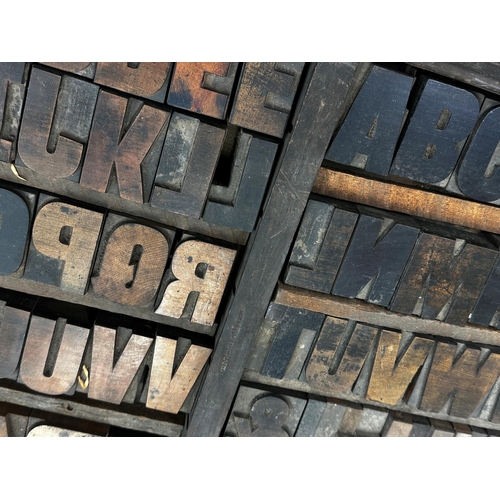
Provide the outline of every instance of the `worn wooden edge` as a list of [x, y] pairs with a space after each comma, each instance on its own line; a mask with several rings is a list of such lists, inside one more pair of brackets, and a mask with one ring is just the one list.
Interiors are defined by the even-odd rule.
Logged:
[[468, 418], [455, 417], [444, 413], [436, 413], [426, 412], [405, 404], [391, 405], [369, 400], [359, 396], [353, 395], [340, 394], [336, 395], [333, 391], [322, 391], [311, 388], [308, 383], [289, 379], [277, 379], [262, 375], [258, 372], [245, 370], [241, 379], [243, 383], [260, 384], [258, 385], [266, 386], [267, 391], [269, 388], [294, 391], [309, 395], [322, 396], [340, 403], [353, 403], [360, 404], [364, 407], [382, 408], [394, 412], [399, 412], [407, 414], [421, 416], [437, 420], [470, 425], [486, 429], [500, 430], [500, 424], [495, 424], [484, 419], [474, 417]]
[[185, 417], [182, 415], [178, 416], [172, 415], [170, 421], [126, 413], [97, 406], [92, 406], [66, 399], [34, 394], [0, 386], [0, 401], [49, 412], [71, 417], [103, 423], [123, 428], [164, 436], [177, 437], [181, 435], [184, 425], [183, 421]]
[[[148, 204], [142, 204], [127, 200], [117, 195], [96, 191], [82, 186], [78, 183], [64, 179], [51, 179], [34, 171], [29, 168], [0, 161], [0, 178], [23, 186], [28, 186], [62, 196], [92, 204], [127, 215], [138, 217], [169, 226], [196, 233], [239, 245], [245, 245], [249, 236], [248, 232], [243, 231], [208, 223], [200, 219], [196, 219], [153, 207]], [[13, 166], [17, 174], [12, 171]]]
[[406, 62], [408, 64], [421, 69], [440, 74], [440, 75], [489, 91], [496, 93], [500, 93], [500, 66], [498, 63], [490, 62], [473, 63], [469, 62]]
[[186, 319], [178, 319], [163, 315], [157, 314], [153, 311], [142, 310], [138, 307], [134, 307], [117, 303], [103, 297], [99, 297], [89, 294], [79, 295], [66, 292], [54, 285], [45, 284], [35, 281], [23, 278], [17, 278], [10, 276], [0, 276], [0, 287], [8, 290], [15, 291], [71, 303], [117, 314], [125, 315], [140, 319], [154, 322], [209, 336], [213, 336], [217, 328], [217, 322], [210, 326], [194, 323]]
[[310, 66], [305, 78], [305, 84], [298, 98], [298, 105], [292, 119], [293, 129], [285, 141], [278, 163], [278, 168], [264, 208], [264, 213], [247, 247], [243, 260], [245, 266], [240, 276], [235, 295], [224, 323], [221, 327], [217, 346], [191, 418], [186, 436], [219, 436], [237, 390], [247, 357], [270, 300], [318, 171], [332, 136], [366, 77], [370, 65], [351, 63], [319, 63]]
[[434, 335], [453, 339], [458, 341], [495, 346], [500, 346], [500, 331], [488, 327], [474, 326], [459, 326], [435, 320], [427, 319], [416, 316], [410, 316], [387, 310], [381, 306], [371, 304], [355, 299], [350, 299], [297, 288], [279, 283], [274, 302], [285, 306], [308, 310], [339, 318], [370, 324], [375, 326], [420, 334]]
[[322, 167], [319, 171], [312, 192], [318, 194], [347, 201], [368, 205], [387, 210], [404, 213], [410, 215], [444, 222], [477, 230], [500, 234], [500, 207], [491, 206], [484, 204], [435, 193], [428, 192], [417, 189], [365, 178], [342, 172], [332, 170]]

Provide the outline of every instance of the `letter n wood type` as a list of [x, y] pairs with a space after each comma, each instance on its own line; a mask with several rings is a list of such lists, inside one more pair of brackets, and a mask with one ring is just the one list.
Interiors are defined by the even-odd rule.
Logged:
[[97, 66], [94, 80], [97, 84], [109, 87], [131, 94], [141, 97], [145, 97], [151, 100], [162, 103], [165, 101], [166, 91], [171, 68], [171, 63], [167, 62], [128, 63], [124, 62], [99, 62]]
[[109, 214], [106, 220], [96, 262], [93, 269], [89, 293], [126, 305], [152, 308], [167, 262], [170, 247], [174, 237], [174, 231], [162, 228], [155, 228], [138, 223], [132, 219], [125, 218], [114, 214]]
[[288, 264], [284, 280], [286, 284], [326, 293], [330, 293], [358, 218], [357, 214], [343, 210], [332, 205], [309, 199], [294, 245]]
[[157, 336], [155, 342], [153, 362], [149, 384], [146, 406], [152, 409], [172, 413], [178, 413], [211, 354], [212, 350], [207, 348], [192, 344], [174, 373], [174, 362], [177, 344], [176, 340]]
[[361, 215], [332, 290], [332, 294], [352, 298], [357, 297], [382, 306], [388, 306], [419, 233], [419, 229], [396, 223], [393, 219], [382, 219], [365, 215]]
[[235, 125], [279, 138], [283, 137], [303, 69], [305, 63], [278, 63], [263, 62], [259, 63], [249, 63], [245, 64], [229, 122]]
[[169, 105], [216, 118], [224, 120], [229, 99], [233, 86], [238, 63], [210, 62], [203, 62], [183, 63], [176, 63], [167, 101]]
[[413, 314], [429, 319], [435, 319], [462, 326], [466, 324], [470, 313], [482, 289], [497, 256], [498, 252], [467, 243], [460, 239], [454, 241], [443, 237], [422, 233], [418, 239], [390, 308], [394, 311], [406, 314]]
[[193, 217], [200, 218], [205, 204], [209, 189], [222, 148], [225, 130], [202, 122], [196, 118], [174, 113], [169, 124], [157, 172], [151, 200], [151, 206], [173, 212]]
[[306, 377], [312, 389], [326, 393], [338, 395], [340, 394], [349, 395], [359, 375], [378, 332], [379, 328], [331, 317], [327, 317], [310, 358], [306, 370]]
[[250, 232], [254, 229], [255, 223], [259, 212], [278, 146], [278, 144], [258, 138], [246, 133], [241, 132], [239, 136], [233, 162], [230, 181], [228, 187], [212, 184], [210, 189], [208, 201], [202, 219], [210, 223]]
[[[52, 395], [59, 395], [67, 393], [74, 387], [79, 371], [89, 333], [88, 329], [69, 324], [65, 324], [65, 320], [58, 320], [56, 327], [56, 321], [36, 316], [32, 316], [22, 358], [19, 375], [19, 380], [33, 390], [39, 392]], [[53, 344], [53, 336], [59, 337], [60, 344], [57, 350]], [[49, 364], [48, 357], [52, 358]]]
[[394, 152], [404, 119], [407, 104], [414, 78], [379, 67], [373, 67], [368, 77], [355, 100], [342, 126], [327, 152], [326, 159], [347, 165], [351, 165], [381, 175], [387, 175], [392, 162]]
[[28, 167], [39, 174], [55, 179], [69, 177], [77, 171], [83, 158], [84, 145], [87, 141], [99, 87], [90, 83], [67, 76], [61, 77], [34, 67], [31, 73], [19, 137], [17, 164]]
[[488, 393], [500, 374], [500, 355], [491, 353], [486, 349], [482, 350], [466, 348], [464, 344], [451, 345], [440, 342], [437, 346], [421, 403], [419, 409], [438, 413], [444, 409], [449, 415], [457, 417], [468, 418]]
[[390, 174], [424, 183], [437, 184], [447, 179], [453, 171], [464, 143], [472, 129], [478, 116], [479, 106], [477, 98], [470, 92], [433, 80], [428, 80], [425, 85], [415, 109], [409, 119], [409, 124], [390, 170]]
[[25, 269], [24, 277], [36, 281], [57, 286], [63, 290], [82, 295], [85, 293], [92, 263], [101, 228], [103, 214], [76, 206], [58, 201], [46, 196], [40, 198], [38, 214], [33, 225], [31, 242]]
[[128, 99], [100, 90], [87, 151], [80, 180], [82, 186], [102, 192], [107, 192], [112, 173], [115, 175], [119, 194], [122, 198], [142, 204], [148, 201], [156, 168], [156, 160], [151, 165], [146, 158], [162, 128], [168, 120], [170, 114], [165, 111], [154, 108], [134, 99]]

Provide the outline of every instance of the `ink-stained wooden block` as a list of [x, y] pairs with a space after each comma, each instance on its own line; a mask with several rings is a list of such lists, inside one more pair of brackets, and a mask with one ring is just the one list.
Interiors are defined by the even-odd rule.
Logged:
[[0, 378], [10, 378], [17, 370], [26, 335], [27, 330], [30, 317], [30, 313], [22, 310], [7, 306], [2, 301], [2, 317], [0, 327]]
[[150, 205], [157, 208], [197, 218], [201, 217], [217, 162], [221, 151], [225, 133], [223, 129], [204, 123], [195, 118], [175, 112], [170, 121], [157, 172]]
[[170, 249], [173, 241], [175, 232], [164, 228], [155, 228], [141, 224], [134, 220], [113, 214], [109, 214], [106, 219], [101, 238], [96, 260], [93, 268], [89, 293], [93, 295], [102, 297], [124, 305], [152, 308], [166, 267]]
[[486, 326], [491, 326], [500, 330], [500, 257], [498, 257], [489, 276], [484, 284], [484, 286], [471, 313], [468, 318], [468, 323], [476, 324]]
[[183, 63], [177, 62], [175, 67], [168, 95], [167, 103], [172, 106], [220, 119], [224, 119], [232, 90], [238, 63], [213, 62]]
[[276, 143], [257, 138], [249, 134], [241, 132], [239, 136], [233, 161], [230, 180], [228, 187], [212, 184], [209, 193], [208, 201], [203, 214], [203, 221], [249, 232], [253, 230], [262, 202], [278, 147]]
[[89, 79], [93, 79], [95, 72], [96, 67], [96, 63], [86, 62], [44, 62], [40, 64], [58, 69], [62, 71], [72, 73], [89, 78]]
[[232, 124], [279, 138], [283, 137], [294, 100], [301, 74], [305, 63], [265, 63], [246, 63], [244, 67], [229, 121]]
[[0, 161], [10, 162], [14, 160], [21, 116], [21, 112], [25, 91], [25, 84], [23, 83], [24, 63], [11, 62], [9, 63], [0, 63]]
[[139, 369], [154, 339], [133, 334], [127, 335], [129, 337], [125, 345], [117, 350], [117, 331], [113, 329], [95, 325], [92, 334], [92, 359], [90, 367], [90, 377], [88, 394], [89, 398], [116, 404], [120, 404]]
[[[314, 336], [319, 331], [324, 319], [324, 315], [305, 310], [293, 308], [289, 308], [272, 303], [266, 315], [267, 319], [278, 324], [275, 331], [275, 335], [262, 371], [262, 375], [280, 379], [284, 377], [289, 366], [296, 348], [297, 343], [303, 331], [306, 330], [312, 331]], [[302, 367], [298, 367], [299, 374]]]
[[166, 125], [170, 116], [168, 112], [146, 105], [137, 99], [120, 97], [109, 92], [101, 90], [98, 98], [86, 155], [79, 185], [102, 192], [110, 191], [110, 178], [113, 173], [116, 180], [116, 189], [122, 198], [140, 203], [148, 202], [157, 164], [159, 151], [154, 156], [156, 161], [147, 161], [154, 146], [159, 150], [162, 144], [155, 144], [162, 128]]
[[430, 411], [438, 413], [444, 410], [447, 414], [458, 417], [468, 418], [488, 393], [500, 374], [500, 355], [492, 353], [487, 349], [476, 349], [468, 348], [463, 344], [451, 345], [438, 342], [420, 408], [424, 411]]
[[103, 218], [103, 214], [71, 204], [65, 203], [53, 198], [43, 195], [39, 201], [38, 209], [33, 226], [30, 247], [25, 268], [24, 277], [40, 282], [58, 286], [65, 291], [82, 295], [85, 293], [100, 232]]
[[337, 403], [326, 401], [322, 401], [314, 399], [309, 399], [300, 422], [299, 427], [296, 432], [295, 437], [332, 437], [336, 436], [341, 423], [348, 406]]
[[179, 412], [184, 402], [205, 365], [211, 353], [212, 349], [193, 344], [189, 346], [182, 359], [176, 367], [175, 360], [176, 350], [178, 341], [171, 339], [157, 336], [155, 340], [153, 364], [149, 381], [146, 405], [149, 408], [175, 414]]
[[355, 436], [356, 429], [360, 422], [362, 417], [363, 409], [361, 405], [354, 405], [347, 407], [339, 427], [338, 432], [338, 437], [351, 437]]
[[294, 437], [306, 404], [306, 400], [301, 398], [240, 386], [226, 429], [225, 436], [238, 437]]
[[390, 218], [381, 218], [365, 215], [361, 215], [332, 290], [332, 294], [352, 298], [359, 298], [378, 305], [388, 306], [419, 233], [417, 228], [397, 223], [397, 221]]
[[447, 181], [455, 166], [464, 143], [472, 129], [478, 116], [479, 106], [478, 100], [471, 92], [433, 80], [427, 80], [415, 109], [409, 119], [409, 124], [390, 170], [390, 174], [420, 182], [432, 184], [439, 184]]
[[413, 82], [412, 77], [382, 68], [374, 66], [350, 109], [344, 122], [333, 141], [326, 155], [325, 159], [367, 170], [380, 175], [387, 175], [391, 165], [395, 148], [402, 126], [405, 115], [406, 107]]
[[350, 394], [362, 368], [378, 332], [376, 327], [348, 322], [337, 318], [327, 317], [324, 323], [309, 360], [306, 370], [306, 378], [311, 387], [315, 389], [328, 392], [334, 390], [336, 394]]
[[390, 307], [391, 310], [407, 314], [415, 314], [424, 318], [435, 319], [458, 325], [465, 325], [497, 256], [496, 251], [470, 244], [462, 239], [453, 240], [421, 232]]
[[74, 392], [75, 384], [79, 372], [83, 354], [89, 333], [88, 329], [66, 323], [66, 320], [60, 319], [56, 321], [38, 316], [32, 315], [27, 337], [24, 348], [19, 373], [19, 381], [35, 391], [51, 395], [60, 395]]
[[52, 179], [68, 177], [77, 172], [83, 159], [84, 144], [87, 142], [97, 97], [98, 87], [88, 82], [67, 76], [62, 77], [33, 67], [30, 78], [18, 143], [18, 154], [16, 162]]
[[490, 202], [498, 202], [500, 198], [500, 177], [497, 173], [497, 169], [500, 164], [500, 106], [488, 110], [481, 120], [478, 128], [475, 132], [470, 143], [458, 168], [457, 179], [459, 190], [466, 196], [479, 201]]
[[171, 264], [171, 273], [175, 281], [169, 281], [164, 292], [159, 293], [159, 305], [155, 308], [155, 313], [176, 318], [186, 318], [193, 322], [205, 325], [213, 325], [236, 254], [236, 250], [192, 239], [189, 235], [185, 235], [184, 240], [176, 247]]
[[389, 415], [387, 410], [368, 408], [364, 407], [362, 414], [355, 432], [355, 436], [360, 437], [377, 437], [381, 436], [384, 427]]
[[171, 68], [171, 63], [167, 62], [128, 63], [118, 62], [98, 62], [96, 68], [94, 80], [97, 84], [113, 88], [134, 95], [147, 98], [154, 101], [162, 103], [165, 101], [166, 91]]
[[429, 354], [434, 343], [430, 339], [416, 338], [412, 333], [399, 333], [383, 330], [378, 343], [377, 352], [372, 371], [366, 399], [393, 405], [397, 405], [404, 396], [408, 388]]
[[287, 284], [326, 293], [330, 293], [358, 218], [358, 214], [315, 200], [309, 200], [303, 219], [300, 226], [288, 264], [284, 280]]

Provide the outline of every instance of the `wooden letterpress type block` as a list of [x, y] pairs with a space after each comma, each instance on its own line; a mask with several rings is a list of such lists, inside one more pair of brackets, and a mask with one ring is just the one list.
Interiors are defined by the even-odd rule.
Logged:
[[83, 158], [84, 145], [87, 141], [97, 98], [98, 86], [67, 76], [61, 77], [34, 67], [30, 78], [18, 143], [18, 154], [16, 162], [50, 178], [66, 178], [77, 172]]
[[486, 349], [471, 349], [462, 344], [454, 345], [439, 342], [433, 358], [432, 365], [419, 409], [438, 413], [443, 411], [452, 416], [464, 418], [469, 418], [473, 412], [490, 390], [500, 374], [500, 355], [491, 353]]
[[369, 302], [384, 306], [388, 306], [419, 233], [417, 228], [399, 224], [394, 219], [373, 217], [368, 215], [361, 215], [332, 290], [332, 294], [352, 298], [361, 298]]
[[114, 173], [119, 197], [140, 203], [148, 202], [157, 162], [150, 163], [148, 155], [171, 115], [167, 112], [154, 108], [134, 99], [128, 99], [100, 90], [87, 151], [80, 180], [82, 186], [102, 192], [107, 192], [110, 188], [110, 178]]
[[468, 319], [469, 323], [496, 327], [494, 328], [500, 329], [500, 258], [497, 258], [496, 262], [492, 270]]
[[44, 62], [40, 64], [58, 69], [62, 71], [73, 73], [82, 76], [92, 79], [94, 75], [96, 67], [96, 63], [84, 62]]
[[381, 175], [387, 175], [391, 165], [396, 144], [400, 133], [413, 81], [412, 77], [379, 67], [373, 67], [368, 77], [356, 98], [342, 126], [333, 141], [326, 155], [326, 159], [336, 162], [360, 168]]
[[27, 330], [30, 317], [30, 313], [22, 310], [7, 306], [2, 301], [2, 318], [0, 326], [0, 378], [9, 378], [15, 373], [18, 366]]
[[178, 62], [175, 66], [167, 101], [169, 105], [216, 118], [224, 120], [229, 99], [233, 86], [238, 63], [209, 62], [185, 63]]
[[103, 214], [56, 200], [47, 196], [40, 196], [39, 207], [33, 226], [31, 242], [24, 273], [25, 278], [57, 286], [63, 290], [82, 295], [85, 293], [94, 255], [101, 228]]
[[409, 120], [409, 124], [390, 170], [390, 174], [420, 182], [435, 184], [447, 181], [455, 166], [464, 143], [472, 129], [478, 116], [479, 106], [477, 98], [470, 92], [433, 80], [427, 80], [415, 109]]
[[459, 190], [466, 196], [476, 200], [487, 202], [496, 202], [500, 200], [500, 177], [496, 171], [500, 162], [500, 107], [496, 107], [487, 111], [479, 125], [458, 168], [457, 179]]
[[210, 223], [250, 232], [253, 230], [260, 208], [276, 153], [278, 144], [254, 137], [249, 134], [241, 132], [239, 136], [233, 162], [230, 181], [228, 187], [212, 184], [210, 190], [208, 200], [202, 219]]
[[192, 343], [177, 368], [174, 364], [178, 341], [158, 336], [155, 338], [153, 364], [149, 381], [146, 405], [148, 408], [171, 413], [178, 413], [211, 354], [212, 350]]
[[[314, 336], [320, 329], [324, 319], [324, 315], [301, 309], [292, 308], [276, 304], [272, 304], [266, 315], [266, 318], [278, 324], [272, 345], [269, 350], [268, 355], [261, 373], [265, 376], [281, 379], [284, 377], [291, 362], [298, 342], [301, 335], [304, 330], [311, 330]], [[302, 367], [300, 366], [298, 370], [297, 379]]]
[[0, 161], [9, 162], [13, 161], [15, 157], [15, 152], [19, 129], [22, 105], [25, 93], [25, 84], [23, 84], [24, 63], [0, 63]]
[[97, 84], [109, 87], [131, 94], [158, 102], [163, 103], [165, 99], [169, 76], [171, 68], [171, 63], [167, 62], [128, 63], [118, 62], [98, 62], [94, 80]]
[[496, 251], [470, 244], [461, 239], [453, 240], [421, 232], [390, 307], [391, 310], [407, 314], [415, 314], [427, 319], [435, 319], [462, 326], [466, 324], [470, 313], [480, 293], [498, 254]]
[[338, 394], [350, 394], [376, 337], [378, 328], [329, 317], [327, 317], [312, 353], [306, 369], [306, 379], [313, 388]]
[[126, 305], [152, 308], [166, 266], [170, 247], [174, 237], [174, 231], [162, 228], [154, 228], [114, 214], [109, 214], [106, 220], [96, 261], [93, 269], [89, 293]]
[[357, 214], [336, 207], [332, 205], [313, 200], [309, 200], [288, 264], [284, 280], [286, 284], [326, 293], [330, 293], [358, 218]]
[[[120, 404], [138, 371], [153, 341], [149, 338], [133, 334], [130, 330], [119, 329], [120, 333], [114, 329], [94, 325], [92, 337], [92, 358], [90, 368], [90, 379], [88, 391], [88, 398], [109, 402], [115, 404]], [[119, 335], [127, 337], [125, 344], [124, 338], [120, 339], [122, 345], [116, 346]]]
[[223, 129], [206, 124], [195, 118], [174, 112], [169, 125], [155, 180], [151, 201], [153, 207], [193, 217], [200, 218], [203, 210], [217, 162], [221, 151], [225, 133]]
[[52, 395], [58, 395], [73, 392], [76, 380], [80, 369], [82, 358], [89, 334], [89, 329], [69, 324], [64, 320], [60, 319], [57, 321], [33, 315], [30, 324], [21, 362], [19, 374], [19, 380], [33, 390], [39, 392]]
[[246, 63], [244, 68], [229, 122], [235, 125], [279, 138], [283, 137], [293, 103], [300, 78], [305, 63], [266, 63]]
[[160, 293], [161, 299], [154, 313], [176, 318], [186, 318], [196, 323], [210, 325], [214, 323], [218, 309], [236, 254], [236, 250], [192, 239], [186, 234], [176, 249], [172, 259], [171, 270], [174, 280], [169, 282], [164, 292]]

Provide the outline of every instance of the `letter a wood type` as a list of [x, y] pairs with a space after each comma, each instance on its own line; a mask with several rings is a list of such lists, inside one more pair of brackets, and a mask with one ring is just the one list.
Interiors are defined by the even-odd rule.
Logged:
[[92, 355], [88, 396], [90, 398], [117, 404], [121, 403], [151, 344], [152, 339], [136, 335], [132, 335], [115, 364], [115, 353], [115, 346], [116, 330], [95, 325], [93, 334]]
[[171, 413], [178, 413], [210, 355], [212, 350], [201, 346], [191, 345], [174, 375], [173, 370], [177, 341], [157, 336], [155, 343], [153, 363], [149, 385], [146, 407], [153, 409]]
[[65, 325], [60, 346], [56, 355], [57, 357], [51, 373], [47, 375], [46, 366], [56, 325], [56, 321], [36, 316], [32, 316], [27, 338], [23, 353], [20, 369], [19, 380], [33, 390], [52, 395], [59, 395], [67, 393], [74, 385], [79, 372], [82, 358], [89, 334], [89, 329], [67, 324]]

